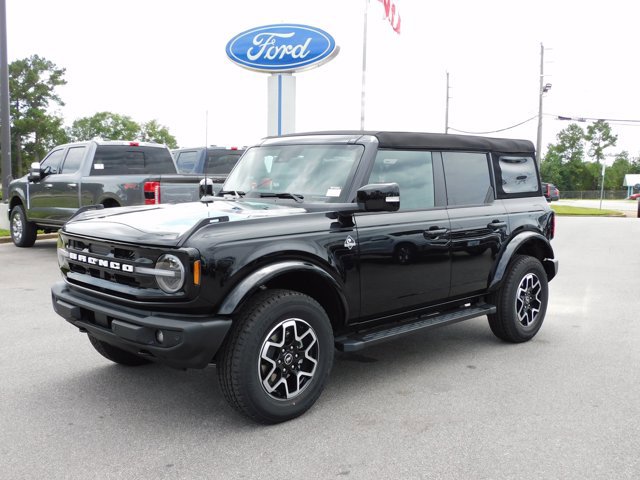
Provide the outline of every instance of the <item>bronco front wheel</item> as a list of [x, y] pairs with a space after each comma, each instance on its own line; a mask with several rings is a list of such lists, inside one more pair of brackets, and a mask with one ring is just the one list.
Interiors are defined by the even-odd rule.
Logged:
[[321, 394], [333, 361], [333, 335], [330, 323], [325, 311], [314, 299], [301, 293], [287, 290], [267, 290], [257, 294], [242, 310], [234, 322], [234, 327], [219, 356], [218, 375], [221, 388], [228, 402], [241, 413], [259, 422], [266, 423], [277, 423], [297, 417], [310, 408]]

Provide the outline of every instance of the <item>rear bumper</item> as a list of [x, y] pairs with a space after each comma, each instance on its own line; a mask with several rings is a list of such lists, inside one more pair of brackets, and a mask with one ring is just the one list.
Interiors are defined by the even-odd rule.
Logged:
[[[51, 288], [53, 308], [56, 312], [74, 326], [96, 338], [118, 348], [176, 368], [203, 368], [213, 361], [231, 326], [231, 320], [226, 317], [215, 317], [183, 314], [177, 315], [159, 313], [119, 306], [70, 289], [65, 282], [57, 282]], [[158, 331], [162, 332], [162, 342], [158, 341]]]

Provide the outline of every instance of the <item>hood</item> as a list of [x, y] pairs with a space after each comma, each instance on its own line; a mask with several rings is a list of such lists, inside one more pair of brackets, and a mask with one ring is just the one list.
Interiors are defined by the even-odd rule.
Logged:
[[145, 206], [113, 208], [87, 211], [68, 221], [62, 229], [66, 233], [108, 240], [132, 243], [142, 243], [147, 245], [176, 246], [186, 236], [201, 226], [219, 222], [228, 222], [259, 218], [305, 213], [306, 209], [292, 206], [243, 200], [235, 201], [218, 199], [208, 203], [197, 202], [176, 204], [165, 204]]

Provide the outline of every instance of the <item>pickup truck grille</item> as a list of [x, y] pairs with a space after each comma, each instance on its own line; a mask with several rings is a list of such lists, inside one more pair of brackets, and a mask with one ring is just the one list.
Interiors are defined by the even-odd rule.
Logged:
[[182, 293], [168, 294], [159, 289], [154, 275], [137, 273], [138, 269], [153, 269], [157, 260], [167, 250], [120, 245], [101, 241], [72, 238], [62, 235], [66, 260], [65, 264], [62, 268], [63, 273], [69, 283], [96, 291], [129, 299], [140, 300], [164, 300], [184, 297]]

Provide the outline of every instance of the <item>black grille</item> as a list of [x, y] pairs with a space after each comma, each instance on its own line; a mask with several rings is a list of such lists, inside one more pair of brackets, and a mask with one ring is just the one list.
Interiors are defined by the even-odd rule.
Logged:
[[167, 297], [158, 287], [153, 275], [135, 273], [136, 267], [153, 268], [159, 256], [167, 252], [163, 250], [126, 246], [104, 242], [72, 238], [65, 238], [65, 244], [69, 255], [67, 259], [69, 267], [66, 275], [69, 282], [99, 291], [111, 293], [116, 292], [121, 296], [136, 298], [141, 296], [146, 297]]

